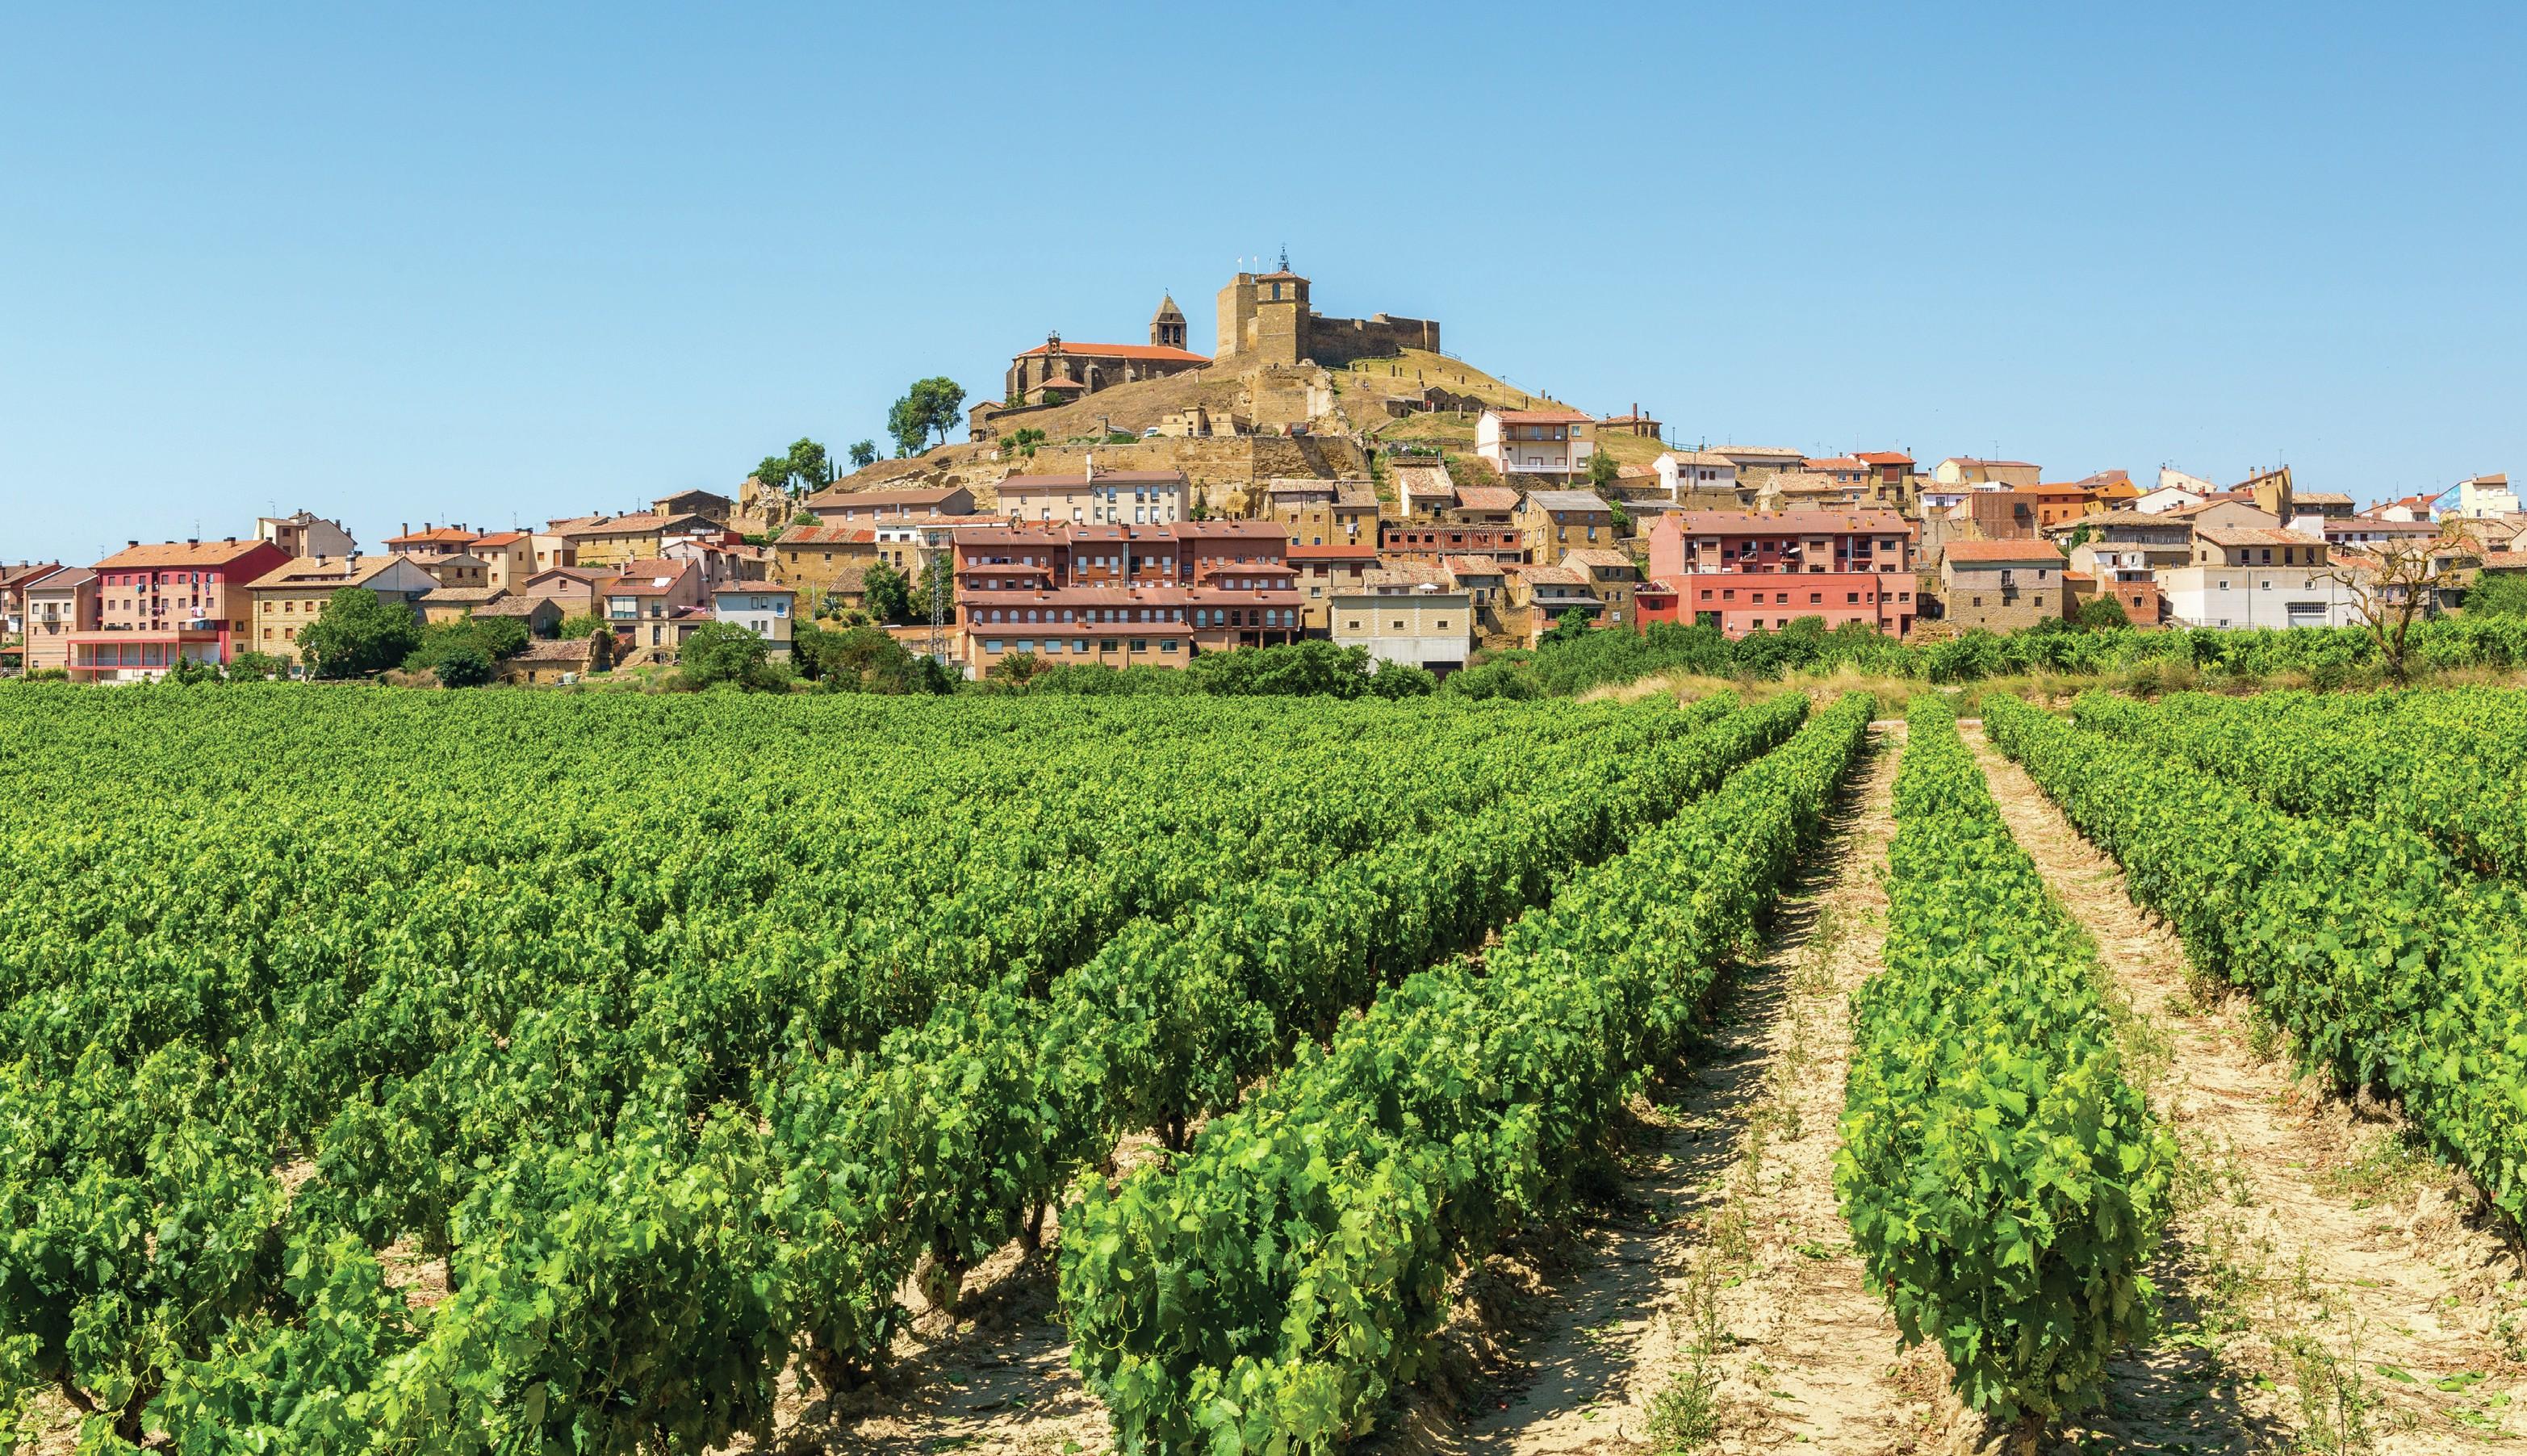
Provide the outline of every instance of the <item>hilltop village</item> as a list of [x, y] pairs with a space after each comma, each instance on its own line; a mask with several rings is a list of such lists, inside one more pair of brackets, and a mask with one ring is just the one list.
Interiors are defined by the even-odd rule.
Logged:
[[362, 588], [423, 627], [500, 622], [498, 671], [509, 682], [552, 684], [674, 661], [696, 634], [725, 623], [785, 657], [801, 621], [874, 627], [966, 680], [1007, 664], [1178, 667], [1202, 653], [1320, 639], [1445, 676], [1487, 650], [1532, 646], [1549, 632], [1704, 624], [1736, 638], [1811, 619], [1915, 640], [2070, 621], [2213, 629], [2349, 626], [2394, 583], [2427, 582], [2430, 611], [2455, 605], [2479, 577], [2527, 571], [2527, 514], [2502, 474], [2480, 474], [2438, 493], [2361, 504], [2349, 494], [2296, 489], [2287, 464], [2228, 484], [2162, 467], [2152, 476], [1872, 446], [1823, 458], [1790, 448], [1684, 440], [1637, 404], [1600, 413], [1521, 390], [1447, 351], [1435, 319], [1324, 316], [1287, 261], [1276, 272], [1237, 274], [1216, 293], [1216, 355], [1190, 350], [1186, 314], [1163, 297], [1139, 343], [1047, 338], [1014, 352], [997, 397], [961, 407], [962, 440], [827, 474], [672, 491], [634, 510], [557, 516], [536, 530], [420, 521], [369, 549], [334, 519], [306, 509], [217, 539], [129, 543], [98, 562], [0, 564], [0, 670], [113, 684], [247, 661], [278, 677], [304, 673], [299, 639], [345, 588]]

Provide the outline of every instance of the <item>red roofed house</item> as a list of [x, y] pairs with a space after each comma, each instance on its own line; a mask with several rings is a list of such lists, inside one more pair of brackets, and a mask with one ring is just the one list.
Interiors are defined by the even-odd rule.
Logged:
[[1566, 479], [1586, 475], [1593, 444], [1593, 420], [1582, 412], [1551, 406], [1543, 409], [1506, 410], [1486, 408], [1476, 424], [1476, 452], [1504, 474], [1536, 475]]
[[1908, 632], [1917, 614], [1913, 523], [1883, 511], [1791, 512], [1770, 517], [1745, 512], [1682, 511], [1662, 514], [1649, 533], [1649, 581], [1637, 596], [1637, 621], [1698, 622], [1719, 627], [1732, 639], [1758, 629], [1778, 630], [1802, 617], [1823, 617], [1829, 629], [1858, 620], [1891, 636]]
[[635, 649], [670, 650], [678, 639], [670, 623], [689, 609], [702, 607], [706, 600], [701, 570], [693, 562], [650, 558], [626, 562], [615, 579], [600, 586], [597, 596], [603, 613], [619, 637], [628, 635]]
[[977, 511], [972, 492], [961, 485], [885, 490], [847, 491], [833, 486], [807, 496], [802, 508], [823, 524], [872, 523], [883, 520], [971, 516]]
[[160, 678], [180, 660], [224, 664], [246, 646], [252, 603], [246, 586], [292, 559], [284, 549], [269, 541], [225, 540], [142, 545], [136, 542], [97, 564], [97, 630], [71, 633], [69, 669], [75, 679], [98, 682], [129, 682]]
[[479, 536], [465, 549], [485, 563], [488, 573], [485, 586], [516, 592], [538, 570], [532, 535], [526, 531], [512, 530]]
[[1886, 503], [1909, 502], [1914, 490], [1915, 460], [1900, 451], [1863, 451], [1854, 456], [1867, 470], [1866, 483], [1874, 499]]
[[1514, 525], [1467, 525], [1449, 521], [1410, 521], [1388, 520], [1379, 522], [1375, 552], [1392, 560], [1438, 565], [1445, 556], [1483, 556], [1505, 565], [1523, 564], [1528, 558], [1525, 531]]
[[1296, 641], [1302, 629], [1302, 598], [1284, 531], [1273, 523], [1254, 521], [1178, 522], [1167, 525], [1016, 521], [958, 529], [954, 548], [959, 624], [964, 632], [968, 670], [979, 677], [1006, 655], [1028, 652], [1055, 665], [1088, 662], [1116, 667], [1143, 665], [1181, 666], [1197, 652]]
[[479, 535], [459, 524], [441, 528], [426, 524], [421, 532], [412, 532], [408, 522], [403, 524], [400, 534], [387, 540], [388, 553], [410, 556], [423, 562], [466, 551]]
[[1045, 344], [1016, 353], [1005, 378], [1004, 400], [1010, 403], [1039, 404], [1073, 398], [1123, 383], [1161, 378], [1203, 368], [1212, 360], [1185, 347], [1185, 317], [1167, 296], [1152, 319], [1149, 344], [1065, 342], [1058, 334], [1049, 334]]

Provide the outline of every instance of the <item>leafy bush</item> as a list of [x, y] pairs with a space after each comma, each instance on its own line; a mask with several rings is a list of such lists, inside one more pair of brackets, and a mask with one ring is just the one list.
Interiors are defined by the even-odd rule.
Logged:
[[1873, 1283], [1887, 1297], [1907, 1345], [1934, 1338], [1947, 1356], [1958, 1394], [1972, 1407], [2028, 1429], [2102, 1401], [2106, 1360], [2147, 1330], [2152, 1289], [2143, 1273], [2166, 1222], [2176, 1146], [2122, 1076], [2114, 1027], [2098, 988], [2093, 946], [2049, 891], [2000, 816], [1942, 699], [1917, 695], [1894, 799], [1897, 830], [1889, 855], [1884, 970], [1854, 994], [1855, 1042], [1834, 1173], [1837, 1196]]
[[787, 692], [791, 683], [789, 671], [771, 662], [768, 644], [756, 633], [731, 622], [710, 622], [696, 628], [679, 647], [677, 661], [680, 675], [689, 685], [699, 688], [728, 685], [749, 692]]
[[[1208, 1126], [1184, 1161], [1144, 1167], [1112, 1189], [1093, 1178], [1064, 1217], [1059, 1288], [1080, 1370], [1110, 1408], [1122, 1448], [1265, 1452], [1322, 1448], [1371, 1430], [1393, 1385], [1416, 1374], [1447, 1310], [1448, 1275], [1522, 1220], [1548, 1217], [1568, 1202], [1574, 1173], [1591, 1161], [1638, 1067], [1677, 1047], [1728, 958], [1751, 952], [1775, 892], [1822, 822], [1827, 802], [1863, 742], [1872, 704], [1851, 698], [1666, 824], [1634, 837], [1624, 856], [1582, 869], [1487, 951], [1482, 974], [1456, 962], [1412, 975], [1382, 993], [1365, 1016], [1343, 1022], [1324, 1049], [1304, 1041], [1296, 1064]], [[1805, 702], [1785, 694], [1748, 714], [1801, 715]]]
[[314, 677], [336, 679], [377, 673], [405, 661], [421, 645], [424, 636], [413, 608], [399, 601], [387, 601], [367, 588], [346, 587], [335, 590], [315, 621], [302, 628], [296, 640], [299, 653]]
[[[2137, 900], [2170, 920], [2198, 967], [2249, 990], [2261, 1008], [2346, 1087], [2379, 1087], [2401, 1098], [2405, 1110], [2514, 1222], [2527, 1207], [2527, 894], [2509, 879], [2477, 875], [2420, 830], [2376, 818], [2331, 813], [2293, 816], [2167, 749], [2131, 738], [2168, 720], [2165, 708], [2084, 698], [2078, 727], [2012, 699], [1994, 696], [1984, 706], [1995, 744], [2026, 766], [2080, 829], [2121, 862]], [[2111, 736], [2089, 727], [2111, 712], [2129, 717]]]
[[438, 651], [430, 665], [439, 684], [445, 688], [467, 688], [489, 684], [496, 676], [496, 669], [490, 655], [470, 642], [459, 642]]

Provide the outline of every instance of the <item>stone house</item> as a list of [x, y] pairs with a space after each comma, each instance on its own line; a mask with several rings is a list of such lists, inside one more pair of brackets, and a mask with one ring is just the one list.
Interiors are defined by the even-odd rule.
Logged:
[[2060, 619], [2066, 614], [2066, 560], [2053, 546], [2039, 541], [1959, 541], [1948, 544], [1938, 568], [1944, 620], [1960, 629], [1983, 628], [2001, 632], [2021, 630], [2047, 619]]
[[1516, 523], [1521, 530], [1530, 562], [1557, 561], [1568, 549], [1611, 545], [1616, 538], [1611, 507], [1591, 491], [1539, 491], [1526, 494], [1514, 513]]

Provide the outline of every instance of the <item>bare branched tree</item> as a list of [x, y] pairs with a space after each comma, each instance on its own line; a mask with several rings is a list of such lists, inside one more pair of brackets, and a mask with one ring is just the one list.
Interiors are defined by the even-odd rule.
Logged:
[[2463, 586], [2464, 578], [2459, 562], [2477, 551], [2473, 542], [2452, 519], [2431, 540], [2383, 543], [2367, 548], [2342, 548], [2336, 552], [2326, 578], [2345, 587], [2362, 626], [2374, 639], [2391, 682], [2400, 687], [2408, 681], [2407, 642], [2412, 623], [2435, 613], [2443, 594]]

